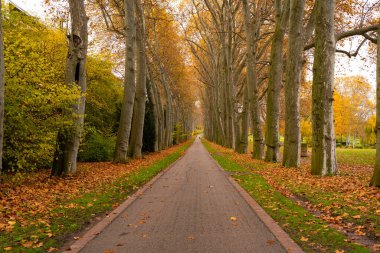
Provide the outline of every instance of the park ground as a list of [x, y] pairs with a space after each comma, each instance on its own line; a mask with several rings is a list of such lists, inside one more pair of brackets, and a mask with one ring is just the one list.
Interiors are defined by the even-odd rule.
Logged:
[[[303, 159], [301, 169], [284, 168], [279, 164], [268, 163], [252, 159], [250, 154], [236, 154], [232, 150], [204, 141], [205, 146], [215, 159], [266, 211], [306, 252], [376, 252], [380, 250], [380, 189], [367, 187], [373, 167], [375, 151], [363, 149], [358, 150], [346, 149], [338, 149], [338, 161], [341, 169], [338, 176], [321, 178], [309, 175], [308, 158]], [[190, 145], [192, 141], [158, 153], [146, 155], [143, 159], [130, 161], [127, 165], [118, 165], [111, 163], [81, 163], [78, 176], [61, 179], [50, 179], [48, 171], [41, 171], [27, 177], [20, 174], [11, 176], [3, 176], [0, 191], [0, 252], [54, 252], [66, 242], [78, 239], [78, 232], [105, 216], [110, 210], [114, 209], [141, 186], [170, 164], [179, 158]]]

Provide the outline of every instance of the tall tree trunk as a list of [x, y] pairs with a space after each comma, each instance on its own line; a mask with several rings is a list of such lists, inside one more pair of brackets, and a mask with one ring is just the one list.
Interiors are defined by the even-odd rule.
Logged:
[[114, 161], [124, 163], [128, 161], [128, 149], [131, 129], [133, 112], [136, 91], [135, 68], [136, 42], [136, 30], [135, 11], [135, 7], [134, 0], [124, 0], [125, 14], [125, 29], [126, 33], [125, 40], [126, 47], [125, 64], [124, 93], [123, 103], [121, 111], [120, 122], [117, 137], [115, 150]]
[[159, 151], [159, 130], [160, 132], [159, 126], [160, 122], [159, 121], [159, 115], [157, 99], [156, 100], [154, 88], [155, 84], [153, 78], [152, 80], [150, 72], [148, 69], [148, 76], [147, 74], [148, 82], [149, 86], [147, 88], [148, 94], [148, 98], [150, 102], [153, 111], [154, 125], [155, 126], [154, 128], [155, 134], [154, 132], [155, 137], [154, 150], [155, 152]]
[[245, 29], [247, 40], [247, 82], [248, 90], [250, 97], [250, 103], [252, 123], [253, 141], [253, 158], [258, 159], [262, 159], [264, 154], [264, 145], [263, 136], [261, 128], [261, 120], [260, 105], [258, 95], [257, 77], [256, 64], [256, 44], [255, 40], [254, 35], [257, 31], [257, 25], [253, 26], [251, 21], [250, 12], [250, 8], [247, 0], [242, 0], [243, 4]]
[[376, 160], [374, 172], [371, 180], [370, 185], [373, 186], [380, 187], [380, 24], [378, 29], [377, 50], [377, 73], [376, 77], [377, 79], [376, 100], [376, 152]]
[[241, 119], [241, 131], [240, 135], [239, 144], [237, 151], [239, 153], [247, 153], [248, 149], [248, 145], [249, 141], [248, 140], [249, 120], [249, 97], [247, 85], [245, 83], [244, 92], [243, 105], [243, 109]]
[[280, 145], [279, 136], [279, 119], [280, 111], [279, 104], [280, 92], [282, 84], [283, 56], [282, 56], [285, 32], [289, 19], [289, 0], [282, 1], [280, 0], [275, 0], [276, 18], [276, 25], [272, 43], [271, 54], [271, 61], [267, 97], [267, 103], [266, 134], [265, 142], [267, 147], [266, 151], [265, 160], [271, 162], [278, 162], [279, 158], [279, 149]]
[[316, 33], [313, 72], [313, 76], [312, 99], [313, 103], [312, 110], [313, 144], [311, 168], [312, 174], [317, 175], [337, 174], [337, 168], [335, 150], [335, 137], [333, 123], [333, 112], [332, 108], [333, 98], [334, 76], [335, 54], [335, 49], [336, 45], [334, 27], [335, 0], [328, 1], [322, 0], [316, 0], [316, 24], [315, 29]]
[[301, 79], [302, 60], [304, 45], [303, 17], [304, 15], [305, 0], [290, 0], [290, 16], [288, 46], [288, 55], [286, 71], [285, 92], [285, 131], [284, 148], [283, 165], [289, 167], [298, 167], [300, 164], [301, 140], [299, 114], [300, 108], [299, 95], [299, 91]]
[[[2, 24], [2, 18], [0, 18], [0, 173], [1, 173], [3, 166], [2, 167], [3, 149], [4, 129], [4, 110], [5, 90], [5, 75], [4, 54], [4, 40]], [[3, 17], [2, 12], [2, 4], [0, 1], [0, 17]]]
[[134, 104], [133, 117], [130, 140], [129, 153], [131, 157], [135, 158], [139, 158], [142, 156], [143, 134], [145, 113], [146, 101], [147, 97], [146, 84], [146, 77], [147, 73], [146, 64], [145, 43], [144, 18], [141, 3], [139, 0], [136, 0], [136, 7], [138, 15], [137, 20], [138, 20], [137, 25], [136, 41], [137, 43], [137, 53], [136, 57], [137, 67], [136, 71], [137, 75], [137, 80], [136, 85], [137, 85]]
[[66, 73], [65, 82], [67, 86], [76, 85], [80, 88], [81, 95], [76, 104], [73, 105], [73, 110], [74, 122], [72, 126], [60, 130], [58, 134], [56, 149], [54, 156], [52, 171], [52, 176], [61, 176], [76, 173], [77, 167], [77, 155], [79, 147], [81, 134], [83, 130], [85, 107], [86, 79], [86, 64], [87, 58], [88, 36], [87, 24], [88, 20], [85, 9], [84, 0], [69, 0], [69, 4], [71, 20], [71, 32], [69, 36], [69, 50], [66, 62]]

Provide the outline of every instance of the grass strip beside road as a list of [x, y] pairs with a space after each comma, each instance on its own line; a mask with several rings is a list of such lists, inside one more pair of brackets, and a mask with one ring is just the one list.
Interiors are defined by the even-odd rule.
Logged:
[[370, 252], [367, 248], [351, 242], [341, 233], [334, 229], [330, 228], [329, 224], [317, 217], [289, 198], [283, 195], [267, 182], [265, 178], [259, 174], [255, 173], [250, 169], [234, 161], [227, 156], [219, 152], [214, 148], [214, 144], [204, 141], [206, 148], [225, 171], [229, 172], [234, 179], [246, 190], [285, 231], [302, 247], [305, 252], [334, 252], [338, 253], [343, 252]]

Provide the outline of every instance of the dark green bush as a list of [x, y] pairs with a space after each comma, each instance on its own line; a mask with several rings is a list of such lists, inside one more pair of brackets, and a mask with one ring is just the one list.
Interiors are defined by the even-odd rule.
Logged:
[[113, 156], [115, 144], [115, 137], [107, 137], [97, 132], [93, 132], [81, 146], [78, 156], [78, 160], [82, 162], [100, 162], [111, 161]]

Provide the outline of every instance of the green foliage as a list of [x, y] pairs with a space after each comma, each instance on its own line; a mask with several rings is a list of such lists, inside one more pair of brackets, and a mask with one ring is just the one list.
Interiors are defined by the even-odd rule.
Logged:
[[[69, 87], [65, 85], [65, 65], [67, 53], [67, 40], [63, 31], [50, 28], [44, 25], [36, 18], [27, 16], [19, 12], [15, 11], [7, 14], [3, 24], [4, 31], [6, 82], [5, 122], [4, 145], [4, 169], [10, 171], [29, 171], [35, 169], [50, 167], [54, 152], [58, 129], [72, 124], [71, 105], [76, 103], [80, 93], [77, 87]], [[103, 54], [95, 57], [88, 57], [87, 71], [88, 87], [86, 94], [86, 123], [89, 127], [94, 128], [104, 136], [113, 136], [117, 128], [118, 115], [121, 107], [122, 89], [121, 81], [112, 73], [113, 65]], [[89, 139], [91, 144], [96, 143], [104, 145], [96, 150], [97, 153], [100, 149], [109, 150], [112, 142], [109, 137], [106, 141], [97, 136]], [[104, 151], [100, 159], [109, 159], [106, 151]]]
[[62, 113], [71, 110], [69, 106], [79, 98], [79, 90], [74, 87], [68, 87], [64, 85], [64, 65], [67, 49], [65, 35], [60, 31], [49, 29], [43, 25], [36, 19], [17, 12], [11, 12], [4, 21], [4, 31], [6, 82], [6, 90], [4, 156], [5, 169], [13, 171], [27, 170], [49, 166], [54, 149], [54, 145], [57, 131], [61, 126], [70, 123], [69, 119]]
[[113, 156], [115, 145], [115, 137], [107, 137], [96, 131], [90, 133], [88, 138], [81, 146], [78, 156], [78, 160], [84, 162], [98, 162], [111, 161]]
[[115, 134], [117, 132], [118, 124], [122, 101], [123, 91], [122, 81], [115, 76], [112, 72], [114, 66], [107, 55], [101, 55], [97, 57], [88, 57], [87, 72], [87, 82], [86, 107], [86, 115], [85, 119], [86, 125], [93, 127], [105, 135]]

